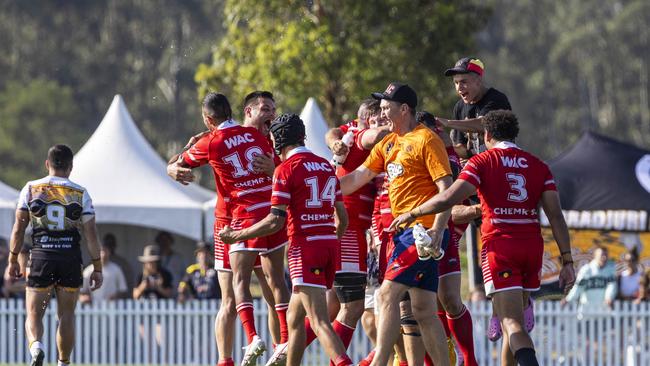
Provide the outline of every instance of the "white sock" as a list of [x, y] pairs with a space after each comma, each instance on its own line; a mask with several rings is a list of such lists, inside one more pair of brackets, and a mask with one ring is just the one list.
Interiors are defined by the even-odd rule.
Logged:
[[57, 364], [57, 366], [69, 366], [69, 364], [67, 364], [59, 360]]
[[31, 344], [30, 349], [30, 354], [34, 357], [36, 357], [39, 351], [39, 350], [43, 350], [44, 346], [43, 345], [40, 341], [35, 341]]

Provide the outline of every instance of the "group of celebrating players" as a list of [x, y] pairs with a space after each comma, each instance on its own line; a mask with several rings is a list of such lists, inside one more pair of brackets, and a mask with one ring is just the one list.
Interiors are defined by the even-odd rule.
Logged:
[[[386, 366], [393, 356], [402, 365], [450, 365], [456, 356], [452, 336], [466, 366], [477, 365], [474, 351], [471, 316], [460, 297], [459, 241], [468, 223], [480, 218], [483, 244], [481, 262], [487, 295], [492, 297], [499, 332], [503, 332], [502, 364], [538, 365], [524, 310], [528, 304], [527, 293], [539, 288], [543, 245], [538, 218], [540, 205], [545, 210], [562, 255], [561, 285], [568, 291], [574, 280], [569, 238], [553, 177], [546, 164], [514, 144], [520, 127], [503, 94], [482, 85], [483, 64], [476, 58], [463, 58], [444, 74], [452, 76], [461, 100], [454, 112], [470, 119], [445, 120], [416, 110], [418, 99], [412, 87], [395, 81], [360, 105], [358, 119], [329, 131], [325, 138], [335, 157], [331, 163], [305, 148], [305, 125], [295, 113], [276, 116], [274, 96], [268, 91], [254, 91], [244, 98], [244, 123], [234, 122], [230, 103], [224, 94], [209, 93], [202, 102], [202, 117], [207, 130], [193, 137], [181, 152], [169, 161], [166, 173], [184, 185], [194, 180], [192, 169], [209, 163], [214, 172], [217, 195], [214, 232], [216, 267], [223, 297], [214, 327], [220, 366], [233, 365], [234, 323], [238, 315], [249, 342], [240, 365], [253, 366], [268, 347], [257, 334], [250, 285], [252, 273], [257, 274], [270, 310], [269, 323], [275, 349], [265, 365], [299, 365], [306, 347], [317, 337], [334, 366], [354, 364], [346, 353], [359, 319], [376, 348], [358, 365]], [[465, 151], [451, 140], [442, 126], [481, 133], [482, 141], [470, 134]], [[36, 206], [27, 194], [21, 219], [35, 221]], [[292, 285], [291, 293], [285, 284], [285, 251]], [[12, 238], [12, 255], [21, 248]], [[475, 142], [474, 156], [464, 155]], [[37, 287], [57, 286], [53, 283], [33, 284]], [[37, 334], [29, 343], [39, 345]], [[474, 205], [467, 199], [478, 194]], [[67, 362], [69, 352], [58, 357]]]

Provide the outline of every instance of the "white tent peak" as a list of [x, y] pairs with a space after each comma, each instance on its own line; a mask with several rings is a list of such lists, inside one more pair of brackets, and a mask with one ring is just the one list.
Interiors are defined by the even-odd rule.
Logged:
[[0, 201], [4, 201], [13, 202], [18, 199], [19, 192], [10, 186], [0, 181]]
[[215, 194], [194, 184], [183, 186], [166, 176], [166, 164], [151, 146], [135, 124], [121, 96], [116, 95], [103, 119], [93, 134], [75, 156], [71, 179], [87, 188], [95, 206], [99, 223], [118, 223], [153, 227], [167, 230], [195, 238], [201, 238], [202, 204]]
[[332, 158], [332, 154], [325, 141], [325, 136], [329, 128], [317, 103], [313, 97], [310, 97], [307, 101], [300, 115], [305, 125], [306, 135], [305, 145], [315, 154], [329, 160]]
[[14, 221], [16, 205], [17, 199], [18, 201], [19, 192], [13, 188], [0, 181], [0, 238], [9, 238], [11, 233], [12, 228]]

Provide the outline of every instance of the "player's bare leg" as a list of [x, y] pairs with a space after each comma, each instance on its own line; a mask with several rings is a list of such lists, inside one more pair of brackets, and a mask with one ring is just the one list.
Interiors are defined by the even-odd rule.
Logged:
[[235, 300], [232, 282], [232, 273], [228, 271], [218, 271], [218, 278], [222, 296], [220, 307], [215, 320], [215, 336], [219, 355], [218, 366], [229, 366], [234, 365], [232, 358], [233, 344], [235, 328], [236, 313]]
[[[496, 292], [492, 295], [493, 305], [500, 320], [504, 335], [508, 337], [509, 349], [518, 363], [523, 366], [538, 365], [534, 350], [534, 346], [532, 340], [524, 328], [523, 323], [523, 299], [522, 290], [518, 289]], [[507, 360], [505, 353], [507, 350], [502, 350], [502, 360]]]
[[70, 357], [75, 341], [75, 319], [74, 317], [76, 304], [79, 294], [79, 289], [66, 288], [60, 287], [55, 287], [57, 302], [57, 309], [58, 323], [56, 341], [57, 341], [58, 359], [61, 362], [68, 364], [70, 361]]
[[334, 289], [328, 289], [326, 292], [326, 297], [328, 308], [328, 316], [331, 321], [335, 320], [340, 310], [341, 305]]
[[443, 327], [436, 315], [437, 309], [437, 296], [435, 292], [411, 287], [408, 291], [411, 299], [411, 308], [414, 316], [419, 326], [425, 348], [437, 366], [445, 366], [450, 364], [446, 339]]
[[425, 350], [419, 327], [412, 312], [410, 300], [404, 300], [400, 302], [400, 321], [402, 332], [405, 355], [409, 365], [422, 365], [425, 357]]
[[254, 365], [258, 357], [266, 350], [266, 346], [263, 341], [259, 338], [255, 327], [252, 296], [250, 290], [250, 283], [254, 265], [258, 255], [257, 251], [233, 251], [231, 250], [229, 254], [231, 267], [233, 271], [233, 286], [237, 311], [248, 339], [248, 345], [240, 365], [245, 366]]
[[[299, 365], [304, 351], [304, 343], [305, 339], [304, 332], [304, 316], [306, 315], [310, 320], [311, 326], [328, 356], [334, 361], [335, 365], [351, 365], [343, 344], [332, 328], [330, 321], [327, 315], [327, 309], [325, 291], [321, 288], [305, 286], [297, 286], [291, 298], [289, 313], [291, 328], [289, 335], [289, 344], [287, 366]], [[303, 326], [302, 330], [298, 329]]]
[[375, 322], [376, 318], [374, 313], [374, 309], [370, 308], [371, 309], [365, 309], [363, 314], [361, 318], [361, 323], [364, 331], [370, 340], [372, 345], [375, 346], [376, 344], [377, 330]]
[[290, 294], [285, 279], [285, 268], [284, 264], [285, 252], [284, 246], [267, 253], [261, 256], [262, 267], [268, 284], [272, 290], [276, 308], [275, 312], [279, 318], [280, 334], [281, 334], [279, 342], [276, 344], [287, 343], [287, 337], [286, 314], [290, 298]]
[[263, 269], [259, 267], [254, 268], [254, 272], [257, 278], [264, 298], [267, 304], [268, 310], [268, 316], [267, 318], [269, 330], [274, 344], [278, 344], [280, 341], [280, 324], [277, 315], [275, 311], [275, 300], [273, 295], [273, 291], [268, 282]]
[[377, 345], [375, 355], [371, 365], [376, 366], [386, 366], [393, 347], [400, 333], [395, 330], [400, 329], [400, 313], [399, 302], [394, 300], [403, 298], [409, 287], [399, 283], [385, 279], [380, 287], [378, 298], [379, 311], [377, 333]]
[[26, 306], [27, 314], [25, 325], [26, 332], [32, 358], [32, 365], [42, 365], [44, 354], [44, 347], [41, 343], [44, 331], [43, 322], [43, 318], [51, 297], [51, 288], [43, 289], [39, 289], [28, 287], [26, 289]]

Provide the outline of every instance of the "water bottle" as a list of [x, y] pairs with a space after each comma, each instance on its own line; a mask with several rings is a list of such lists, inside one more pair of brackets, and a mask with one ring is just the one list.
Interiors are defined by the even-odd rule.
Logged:
[[334, 155], [331, 162], [333, 166], [339, 166], [343, 165], [346, 159], [349, 152], [349, 150], [353, 144], [354, 140], [354, 131], [353, 129], [349, 129], [344, 135], [341, 140], [347, 147], [348, 145], [348, 153], [347, 153], [343, 155]]

